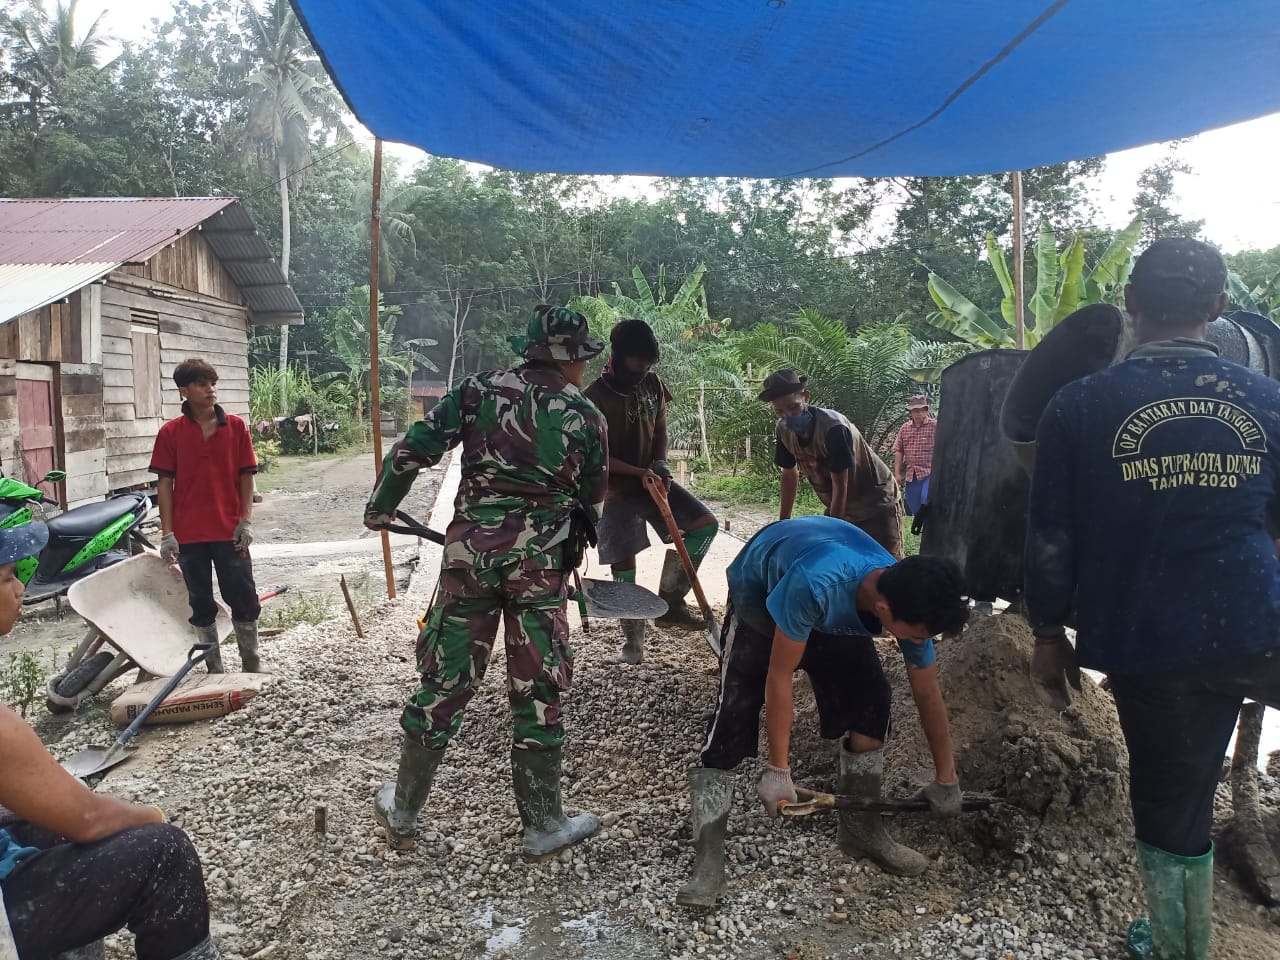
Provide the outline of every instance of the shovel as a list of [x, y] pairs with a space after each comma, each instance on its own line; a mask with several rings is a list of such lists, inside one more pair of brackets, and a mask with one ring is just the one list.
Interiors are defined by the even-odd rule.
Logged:
[[[781, 801], [778, 806], [778, 811], [781, 816], [800, 817], [828, 811], [863, 811], [894, 813], [930, 812], [931, 807], [925, 798], [892, 798], [837, 795], [796, 787], [797, 802]], [[961, 808], [965, 813], [988, 809], [996, 803], [996, 798], [988, 795], [964, 793]]]
[[[636, 584], [580, 578], [579, 593], [585, 601], [587, 616], [598, 619], [634, 619], [647, 620], [662, 616], [668, 609], [666, 602], [648, 590]], [[445, 536], [419, 522], [401, 511], [396, 511], [396, 517], [401, 523], [384, 526], [387, 531], [418, 537], [441, 545], [445, 544]]]
[[64, 761], [61, 765], [75, 777], [82, 779], [107, 770], [130, 758], [134, 752], [126, 750], [127, 743], [137, 732], [149, 716], [178, 685], [195, 665], [205, 660], [214, 644], [206, 642], [194, 644], [188, 652], [188, 660], [119, 736], [110, 748], [93, 747], [83, 750]]
[[665, 483], [646, 475], [645, 485], [662, 515], [689, 580], [703, 616], [707, 630], [706, 639], [708, 645], [718, 659], [721, 655], [722, 647], [720, 635], [712, 610], [698, 578], [694, 565], [685, 545], [678, 525], [670, 508]]

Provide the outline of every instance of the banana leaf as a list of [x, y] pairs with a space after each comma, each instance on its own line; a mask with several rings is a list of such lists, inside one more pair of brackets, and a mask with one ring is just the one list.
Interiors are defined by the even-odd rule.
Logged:
[[986, 245], [989, 261], [1003, 292], [1003, 298], [1001, 304], [1001, 311], [1003, 319], [1008, 326], [1013, 327], [1016, 321], [1015, 289], [1012, 277], [1003, 251], [997, 243], [993, 234], [989, 232], [986, 236]]
[[[1059, 259], [1062, 273], [1061, 290], [1058, 299], [1058, 303], [1052, 319], [1053, 326], [1078, 309], [1084, 292], [1082, 279], [1085, 259], [1084, 241], [1077, 235]], [[1049, 331], [1036, 331], [1041, 336]]]
[[938, 275], [929, 272], [928, 289], [933, 300], [940, 308], [939, 313], [926, 316], [926, 322], [960, 339], [985, 346], [1013, 346], [1013, 340], [1007, 327], [995, 321]]
[[1233, 302], [1241, 309], [1254, 314], [1268, 315], [1268, 313], [1258, 301], [1255, 295], [1255, 291], [1249, 289], [1238, 274], [1229, 270], [1227, 280], [1227, 288]]
[[1034, 317], [1034, 339], [1038, 340], [1048, 331], [1057, 308], [1058, 278], [1058, 258], [1056, 248], [1056, 236], [1050, 224], [1043, 220], [1040, 225], [1035, 250], [1037, 269], [1036, 286], [1031, 302], [1031, 310]]
[[1123, 229], [1119, 232], [1087, 276], [1086, 281], [1091, 301], [1110, 300], [1116, 290], [1121, 288], [1127, 283], [1133, 260], [1133, 250], [1140, 237], [1144, 221], [1144, 214], [1139, 214]]

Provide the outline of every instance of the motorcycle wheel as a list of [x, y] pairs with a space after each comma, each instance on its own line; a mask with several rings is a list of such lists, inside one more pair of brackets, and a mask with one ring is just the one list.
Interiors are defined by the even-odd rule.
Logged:
[[[70, 698], [80, 693], [113, 661], [114, 655], [108, 651], [100, 651], [68, 671], [56, 681], [53, 689], [60, 696]], [[47, 698], [46, 705], [51, 713], [68, 713], [72, 710]]]

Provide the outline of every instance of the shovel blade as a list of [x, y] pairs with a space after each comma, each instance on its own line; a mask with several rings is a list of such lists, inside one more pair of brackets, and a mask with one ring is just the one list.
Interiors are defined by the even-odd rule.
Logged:
[[96, 747], [83, 750], [62, 762], [62, 766], [73, 776], [82, 779], [104, 772], [131, 758], [135, 751], [122, 748], [103, 748]]
[[654, 619], [665, 614], [668, 609], [667, 603], [649, 590], [636, 584], [582, 578], [581, 587], [586, 599], [588, 617], [596, 619]]

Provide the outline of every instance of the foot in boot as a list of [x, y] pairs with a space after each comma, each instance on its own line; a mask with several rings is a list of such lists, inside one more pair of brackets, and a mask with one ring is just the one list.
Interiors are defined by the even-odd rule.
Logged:
[[[880, 813], [862, 813], [842, 812], [839, 816], [838, 847], [851, 857], [864, 857], [873, 861], [889, 874], [897, 876], [917, 876], [927, 869], [927, 859], [915, 850], [897, 843], [890, 837]], [[881, 795], [884, 749], [861, 753], [852, 753], [842, 740], [839, 755], [839, 792], [853, 796], [874, 798]]]
[[610, 657], [608, 663], [625, 663], [635, 665], [643, 662], [643, 653], [646, 622], [642, 620], [623, 619], [621, 623], [624, 636], [624, 642], [620, 652]]
[[254, 673], [262, 672], [259, 656], [258, 625], [256, 621], [234, 621], [234, 626], [237, 643], [241, 658], [243, 672]]
[[537, 750], [513, 748], [511, 752], [514, 791], [523, 828], [523, 845], [525, 857], [536, 860], [545, 858], [596, 833], [600, 827], [599, 818], [590, 812], [571, 817], [563, 813], [560, 794], [562, 747]]
[[691, 820], [694, 836], [695, 862], [691, 878], [677, 893], [676, 902], [683, 907], [713, 908], [725, 889], [724, 871], [727, 822], [733, 796], [734, 776], [732, 771], [696, 767], [689, 770], [689, 783], [691, 806]]
[[388, 782], [381, 787], [376, 795], [374, 809], [376, 821], [383, 827], [389, 848], [396, 850], [410, 850], [414, 847], [416, 836], [416, 814], [397, 810], [395, 803], [396, 783]]
[[655, 623], [667, 626], [676, 626], [692, 628], [699, 628], [705, 626], [706, 622], [700, 610], [690, 606], [683, 597], [675, 596], [661, 596], [668, 605], [667, 613], [655, 619]]

